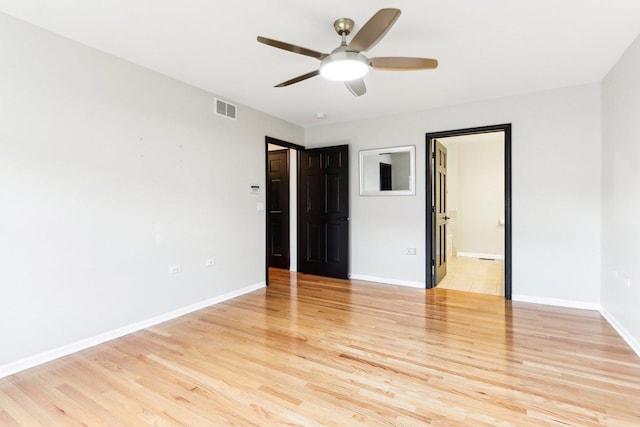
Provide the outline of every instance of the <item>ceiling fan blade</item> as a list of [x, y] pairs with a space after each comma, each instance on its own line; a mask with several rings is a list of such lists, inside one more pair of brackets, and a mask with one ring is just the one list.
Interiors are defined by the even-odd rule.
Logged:
[[283, 87], [291, 85], [316, 76], [319, 75], [320, 71], [319, 70], [315, 70], [315, 71], [310, 72], [296, 77], [281, 83], [273, 87]]
[[284, 42], [260, 36], [257, 37], [258, 42], [274, 47], [278, 48], [295, 53], [312, 57], [321, 60], [329, 55], [324, 53], [319, 52], [309, 49]]
[[420, 70], [429, 69], [434, 69], [438, 67], [438, 62], [436, 59], [424, 58], [400, 57], [378, 57], [376, 58], [371, 58], [371, 67], [377, 70], [400, 71]]
[[363, 79], [356, 79], [358, 80], [346, 81], [345, 80], [345, 85], [354, 96], [360, 96], [365, 94], [366, 92], [366, 87]]
[[364, 52], [369, 50], [375, 46], [384, 36], [390, 29], [399, 17], [402, 12], [398, 9], [386, 8], [380, 10], [373, 16], [369, 19], [354, 37], [349, 44], [348, 49], [357, 52]]

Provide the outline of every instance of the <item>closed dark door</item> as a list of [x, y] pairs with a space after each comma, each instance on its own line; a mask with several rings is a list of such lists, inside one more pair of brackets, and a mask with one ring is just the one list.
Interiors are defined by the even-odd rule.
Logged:
[[267, 238], [268, 240], [268, 257], [269, 267], [289, 269], [290, 265], [289, 226], [289, 185], [288, 150], [271, 151], [268, 154], [267, 206], [268, 222]]
[[447, 175], [446, 171], [447, 157], [447, 151], [445, 146], [438, 141], [434, 139], [434, 149], [432, 157], [434, 174], [434, 187], [433, 191], [434, 203], [434, 236], [433, 240], [434, 247], [432, 252], [434, 257], [434, 270], [435, 284], [438, 284], [445, 276], [447, 272], [447, 245], [446, 241], [448, 221], [446, 214], [447, 210]]
[[348, 278], [349, 222], [349, 181], [348, 145], [329, 147], [300, 151], [298, 235], [298, 270], [305, 273], [338, 278]]

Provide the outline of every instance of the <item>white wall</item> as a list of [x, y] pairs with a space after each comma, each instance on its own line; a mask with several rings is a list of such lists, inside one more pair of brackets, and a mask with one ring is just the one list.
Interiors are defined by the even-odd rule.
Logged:
[[[452, 159], [457, 159], [457, 178], [455, 182], [457, 189], [455, 194], [457, 210], [456, 216], [457, 230], [456, 247], [458, 254], [473, 254], [471, 256], [478, 256], [499, 258], [504, 256], [504, 226], [499, 224], [501, 218], [504, 218], [504, 133], [493, 133], [495, 140], [450, 144], [446, 144], [446, 139], [442, 141], [446, 146], [457, 145], [457, 151]], [[452, 156], [447, 156], [450, 161]], [[454, 186], [449, 184], [450, 189]]]
[[[350, 143], [351, 261], [351, 274], [417, 283], [425, 281], [425, 133], [505, 123], [513, 124], [512, 166], [513, 214], [513, 292], [518, 299], [530, 297], [563, 300], [597, 306], [600, 296], [600, 132], [600, 84], [592, 84], [537, 93], [350, 123], [320, 126], [307, 129], [306, 138], [308, 147]], [[358, 166], [356, 153], [361, 149], [380, 148], [398, 145], [417, 145], [417, 196], [390, 197], [358, 197]], [[418, 247], [418, 256], [404, 255], [407, 247]]]
[[638, 260], [640, 252], [640, 133], [637, 120], [640, 116], [640, 38], [638, 38], [603, 81], [602, 92], [603, 126], [602, 139], [602, 215], [603, 219], [602, 236], [602, 305], [605, 313], [612, 317], [619, 330], [634, 347], [635, 351], [640, 355], [640, 264]]
[[[250, 184], [264, 185], [264, 135], [302, 144], [304, 129], [239, 105], [237, 122], [212, 114], [215, 96], [0, 14], [0, 344], [0, 370], [14, 362], [215, 297], [263, 283], [265, 267], [265, 212], [257, 210], [257, 201], [264, 201], [264, 191], [259, 195], [248, 194]], [[168, 275], [169, 267], [181, 263], [182, 274]], [[215, 256], [216, 266], [205, 268], [205, 260]]]
[[400, 152], [390, 155], [392, 166], [392, 186], [393, 190], [410, 190], [411, 171], [410, 152]]
[[367, 155], [363, 156], [363, 178], [364, 186], [363, 190], [366, 192], [373, 192], [380, 191], [381, 186], [380, 173], [380, 164], [382, 163], [391, 164], [391, 158], [390, 154], [381, 154], [377, 155]]

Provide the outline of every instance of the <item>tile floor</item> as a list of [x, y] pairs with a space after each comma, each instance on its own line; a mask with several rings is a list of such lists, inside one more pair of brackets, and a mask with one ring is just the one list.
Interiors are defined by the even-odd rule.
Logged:
[[504, 260], [483, 260], [475, 258], [461, 257], [450, 257], [447, 262], [447, 274], [438, 285], [438, 288], [449, 289], [481, 293], [500, 296], [504, 296]]

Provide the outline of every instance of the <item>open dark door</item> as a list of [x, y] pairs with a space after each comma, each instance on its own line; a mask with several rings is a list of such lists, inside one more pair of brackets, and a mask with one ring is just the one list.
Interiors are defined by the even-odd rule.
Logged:
[[380, 191], [390, 191], [393, 189], [392, 178], [392, 165], [385, 163], [380, 163], [379, 166], [380, 169], [379, 174]]
[[348, 145], [334, 146], [301, 151], [299, 167], [298, 228], [298, 271], [305, 273], [338, 278], [348, 278], [349, 244], [349, 170]]
[[289, 269], [290, 265], [289, 234], [289, 179], [288, 156], [288, 149], [272, 151], [268, 152], [267, 172], [268, 176], [267, 185], [267, 213], [268, 217], [267, 221], [268, 227], [267, 233], [268, 239], [267, 252], [268, 250], [268, 266], [278, 268]]
[[437, 140], [434, 140], [432, 157], [434, 174], [433, 203], [434, 223], [433, 250], [434, 284], [437, 285], [445, 276], [447, 272], [447, 245], [446, 241], [447, 231], [447, 222], [449, 218], [446, 216], [447, 208], [447, 175], [446, 171], [447, 157], [447, 151], [445, 146]]

